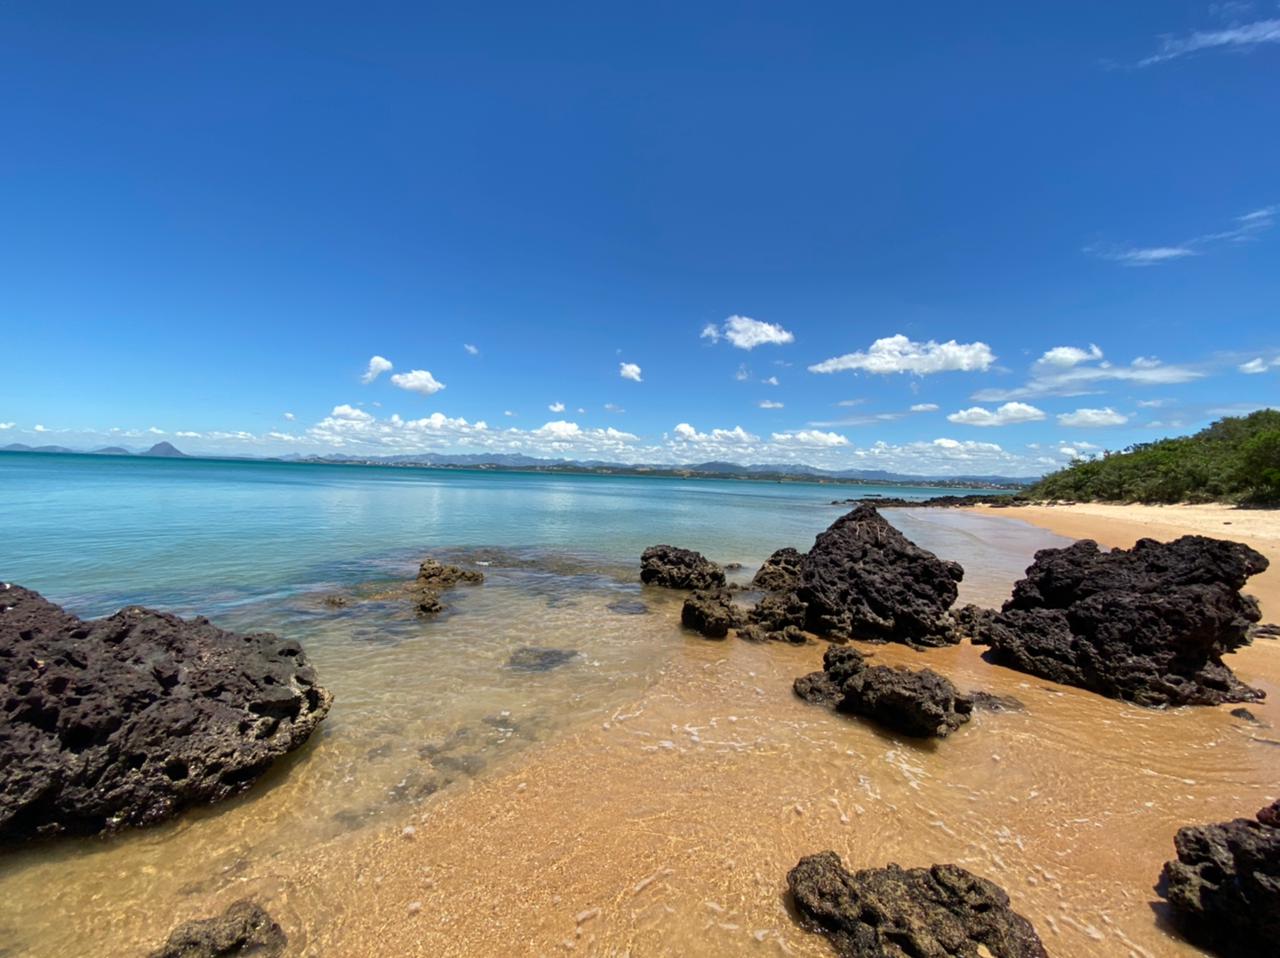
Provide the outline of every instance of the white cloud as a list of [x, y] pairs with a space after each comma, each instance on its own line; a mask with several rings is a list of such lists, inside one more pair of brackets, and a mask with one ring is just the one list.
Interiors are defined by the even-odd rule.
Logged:
[[549, 411], [557, 413], [565, 412], [565, 403], [557, 401], [548, 405]]
[[733, 314], [718, 327], [714, 324], [706, 324], [699, 336], [717, 343], [723, 338], [728, 340], [734, 347], [747, 350], [766, 344], [786, 344], [794, 341], [794, 334], [777, 324], [757, 320]]
[[194, 431], [177, 431], [174, 436], [181, 438], [201, 438], [201, 433]]
[[933, 412], [938, 411], [940, 407], [934, 403], [918, 403], [910, 406], [910, 412], [919, 413]]
[[148, 428], [148, 433], [155, 435], [166, 435], [165, 431], [158, 428], [158, 427], [153, 426]]
[[12, 429], [16, 427], [16, 423], [12, 422], [0, 422], [0, 431]]
[[1140, 385], [1165, 385], [1186, 383], [1203, 377], [1204, 373], [1186, 366], [1167, 365], [1156, 359], [1148, 357], [1138, 357], [1127, 366], [1118, 366], [1108, 362], [1084, 362], [1066, 367], [1058, 367], [1038, 361], [1033, 365], [1031, 379], [1022, 386], [1010, 389], [988, 388], [975, 392], [971, 397], [978, 402], [996, 402], [1048, 395], [1075, 396], [1096, 392], [1099, 385], [1111, 381], [1131, 382]]
[[444, 384], [436, 380], [430, 371], [418, 369], [414, 369], [407, 373], [398, 373], [391, 376], [391, 382], [399, 388], [419, 393], [423, 395], [432, 395], [446, 388]]
[[716, 428], [707, 433], [700, 433], [691, 425], [687, 423], [678, 423], [672, 431], [675, 439], [682, 442], [693, 443], [753, 443], [758, 441], [758, 437], [744, 430], [740, 425], [730, 429]]
[[509, 410], [504, 410], [503, 415], [506, 417], [516, 417], [516, 412]]
[[1152, 399], [1150, 400], [1140, 400], [1136, 402], [1136, 405], [1141, 408], [1158, 408], [1168, 404], [1170, 400], [1164, 399]]
[[1139, 61], [1138, 66], [1146, 67], [1205, 50], [1228, 48], [1248, 49], [1262, 44], [1280, 42], [1280, 19], [1268, 19], [1245, 24], [1234, 25], [1220, 30], [1198, 31], [1183, 37], [1165, 36], [1161, 38], [1160, 51]]
[[1250, 374], [1255, 374], [1264, 373], [1270, 365], [1277, 365], [1276, 360], [1269, 364], [1263, 358], [1259, 357], [1239, 365], [1237, 368], [1241, 373]]
[[469, 343], [464, 343], [463, 346], [464, 350], [471, 356], [478, 356], [480, 352], [478, 347]]
[[1045, 413], [1036, 407], [1020, 402], [1006, 402], [993, 411], [982, 407], [976, 406], [953, 413], [946, 417], [950, 422], [981, 427], [992, 427], [1037, 421], [1045, 419]]
[[735, 374], [735, 380], [741, 382], [749, 380], [752, 374], [745, 364], [741, 364]]
[[1113, 247], [1089, 246], [1084, 251], [1106, 260], [1132, 267], [1146, 267], [1155, 266], [1197, 255], [1196, 251], [1187, 246], [1133, 247]]
[[1058, 451], [1060, 455], [1073, 459], [1077, 458], [1079, 455], [1078, 450], [1072, 447], [1064, 445], [1060, 447]]
[[43, 424], [36, 424], [34, 427], [34, 431], [38, 433], [43, 433], [49, 431]]
[[283, 413], [283, 418], [288, 421], [296, 421], [296, 415], [292, 412], [287, 411]]
[[372, 415], [364, 411], [349, 404], [342, 404], [334, 407], [330, 415], [331, 419], [358, 422], [368, 422], [374, 419]]
[[369, 384], [375, 380], [383, 373], [393, 369], [393, 364], [385, 358], [379, 355], [375, 355], [369, 360], [367, 369], [361, 378], [362, 383]]
[[625, 409], [614, 403], [610, 402], [611, 403], [605, 403], [603, 408], [608, 412], [618, 414], [625, 413]]
[[759, 408], [769, 410], [785, 408], [783, 403], [769, 400], [763, 400], [758, 403]]
[[962, 344], [952, 340], [942, 343], [931, 340], [922, 343], [910, 340], [906, 335], [899, 334], [875, 340], [866, 352], [855, 352], [832, 358], [808, 367], [812, 373], [830, 373], [849, 370], [862, 370], [878, 374], [905, 373], [924, 375], [949, 371], [986, 371], [996, 358], [988, 345], [981, 342]]
[[820, 447], [847, 446], [850, 441], [845, 437], [833, 432], [825, 432], [817, 430], [801, 430], [790, 432], [777, 432], [770, 434], [773, 442], [778, 443]]
[[1037, 365], [1043, 367], [1050, 367], [1062, 369], [1074, 367], [1084, 362], [1103, 359], [1103, 353], [1097, 345], [1090, 344], [1089, 349], [1085, 350], [1074, 346], [1060, 346], [1049, 349], [1037, 360]]
[[634, 363], [623, 362], [619, 364], [619, 374], [621, 378], [632, 380], [638, 383], [642, 381], [642, 371], [640, 366]]
[[1228, 243], [1238, 244], [1252, 241], [1274, 226], [1280, 207], [1274, 205], [1257, 209], [1236, 217], [1227, 229], [1198, 235], [1177, 244], [1147, 247], [1128, 247], [1100, 244], [1085, 246], [1084, 252], [1125, 266], [1138, 267], [1156, 266], [1202, 254], [1217, 244]]
[[1129, 417], [1109, 407], [1099, 409], [1093, 408], [1082, 408], [1070, 413], [1058, 414], [1057, 419], [1060, 424], [1070, 427], [1105, 427], [1121, 425], [1127, 422]]
[[771, 376], [761, 381], [764, 384], [774, 386], [779, 386], [780, 384], [777, 376]]

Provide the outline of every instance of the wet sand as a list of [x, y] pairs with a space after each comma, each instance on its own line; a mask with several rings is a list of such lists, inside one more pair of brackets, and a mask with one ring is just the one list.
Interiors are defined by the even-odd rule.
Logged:
[[[962, 687], [1018, 697], [1026, 712], [982, 713], [946, 741], [921, 743], [802, 702], [790, 690], [794, 678], [819, 667], [825, 643], [799, 647], [704, 640], [678, 628], [679, 595], [645, 589], [651, 613], [627, 619], [628, 648], [652, 650], [652, 679], [477, 775], [321, 840], [297, 826], [307, 782], [339, 742], [340, 725], [246, 799], [88, 853], [70, 846], [47, 861], [31, 855], [5, 891], [30, 895], [0, 907], [0, 928], [47, 924], [32, 955], [63, 955], [66, 941], [91, 941], [104, 958], [142, 953], [182, 920], [214, 914], [239, 897], [255, 897], [286, 927], [296, 956], [831, 955], [826, 941], [797, 927], [784, 897], [786, 873], [803, 854], [833, 848], [852, 867], [956, 862], [1002, 885], [1057, 958], [1101, 955], [1188, 956], [1201, 953], [1165, 928], [1154, 884], [1180, 825], [1250, 814], [1276, 794], [1280, 770], [1280, 643], [1262, 641], [1229, 659], [1242, 679], [1267, 691], [1267, 703], [1251, 707], [1259, 726], [1232, 716], [1229, 707], [1150, 711], [986, 664], [970, 644], [920, 654], [904, 647], [858, 645], [880, 662], [934, 667]], [[993, 603], [1011, 587], [1013, 572], [992, 571], [960, 598]], [[530, 605], [520, 618], [533, 635], [543, 635], [552, 623]], [[1026, 526], [956, 527], [985, 541]], [[501, 704], [520, 713], [519, 684]], [[953, 524], [942, 515], [910, 521]]]

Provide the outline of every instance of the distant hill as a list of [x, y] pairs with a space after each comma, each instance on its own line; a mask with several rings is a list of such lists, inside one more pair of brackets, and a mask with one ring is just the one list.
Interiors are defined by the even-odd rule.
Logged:
[[1166, 503], [1214, 501], [1280, 505], [1280, 410], [1261, 410], [1244, 417], [1226, 417], [1193, 435], [1134, 445], [1120, 453], [1108, 454], [1097, 460], [1078, 461], [1036, 483], [1023, 494], [1032, 499]]
[[162, 441], [155, 444], [149, 449], [139, 454], [143, 456], [154, 457], [181, 458], [187, 458], [187, 456], [167, 441]]
[[130, 450], [116, 446], [110, 446], [97, 449], [91, 451], [91, 454], [100, 455], [131, 455]]
[[71, 453], [75, 451], [65, 447], [53, 445], [38, 446], [34, 447], [26, 444], [18, 443], [13, 443], [0, 447], [0, 451], [21, 452], [60, 453]]

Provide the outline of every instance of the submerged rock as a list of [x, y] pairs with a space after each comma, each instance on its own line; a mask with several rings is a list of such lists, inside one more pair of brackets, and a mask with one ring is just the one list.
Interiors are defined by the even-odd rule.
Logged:
[[416, 614], [423, 617], [429, 617], [444, 611], [445, 607], [441, 600], [438, 592], [430, 588], [416, 588], [411, 591], [410, 600]]
[[956, 599], [963, 571], [959, 564], [942, 560], [911, 542], [868, 504], [861, 504], [821, 533], [804, 559], [797, 596], [806, 606], [806, 627], [817, 634], [899, 642], [918, 647], [942, 646], [957, 641], [947, 612]]
[[941, 864], [925, 868], [904, 869], [894, 864], [881, 868], [847, 872], [836, 853], [830, 851], [804, 857], [787, 877], [790, 892], [803, 921], [810, 929], [828, 936], [840, 958], [904, 958], [911, 955], [933, 958], [1047, 958], [1046, 950], [1029, 921], [1011, 909], [1008, 895], [998, 886], [955, 865]]
[[172, 817], [186, 806], [217, 801], [244, 791], [282, 755], [302, 745], [328, 712], [332, 695], [320, 686], [299, 645], [269, 633], [239, 634], [222, 631], [203, 618], [189, 619], [132, 606], [106, 618], [84, 622], [22, 586], [0, 586], [0, 840], [64, 833], [90, 833], [153, 824]]
[[150, 954], [149, 958], [260, 958], [275, 958], [284, 954], [288, 938], [283, 930], [261, 906], [248, 900], [240, 900], [231, 905], [221, 916], [202, 920], [189, 921], [177, 927], [170, 935], [164, 946]]
[[567, 663], [579, 657], [580, 653], [574, 650], [534, 647], [520, 647], [513, 652], [506, 663], [508, 668], [524, 671], [545, 672]]
[[727, 584], [723, 570], [698, 552], [667, 545], [656, 545], [645, 550], [642, 555], [641, 582], [648, 584], [680, 589], [700, 590], [722, 588]]
[[448, 589], [460, 584], [479, 584], [484, 582], [484, 574], [478, 570], [465, 569], [458, 566], [444, 564], [432, 557], [428, 557], [420, 565], [416, 581], [419, 586], [437, 590]]
[[637, 600], [616, 600], [605, 607], [613, 613], [623, 615], [642, 615], [649, 613], [649, 607], [643, 601]]
[[863, 716], [908, 735], [945, 737], [969, 720], [974, 707], [974, 699], [960, 693], [948, 679], [928, 669], [913, 671], [902, 667], [870, 666], [856, 649], [835, 645], [824, 654], [824, 670], [797, 679], [793, 686], [796, 694], [808, 701], [833, 707], [839, 711]]
[[787, 547], [775, 551], [764, 563], [751, 580], [750, 587], [758, 590], [786, 592], [795, 590], [800, 585], [800, 573], [804, 555], [793, 548]]
[[683, 625], [698, 632], [708, 638], [720, 639], [727, 636], [729, 629], [741, 624], [743, 617], [741, 611], [734, 606], [730, 591], [722, 589], [696, 591], [686, 598], [682, 608], [681, 619]]
[[1171, 903], [1188, 937], [1200, 944], [1220, 949], [1222, 954], [1246, 957], [1275, 955], [1280, 936], [1280, 799], [1259, 811], [1255, 820], [1241, 818], [1225, 823], [1183, 827], [1175, 836], [1176, 860], [1164, 863], [1162, 895]]
[[1239, 592], [1249, 577], [1266, 569], [1269, 561], [1247, 545], [1199, 536], [1186, 536], [1168, 543], [1143, 538], [1130, 550], [1101, 551], [1095, 542], [1085, 539], [1066, 548], [1042, 550], [999, 613], [980, 623], [981, 640], [990, 645], [993, 661], [1048, 679], [1147, 706], [1249, 702], [1264, 698], [1264, 693], [1241, 683], [1220, 657], [1250, 642], [1249, 628], [1261, 618], [1256, 600]]

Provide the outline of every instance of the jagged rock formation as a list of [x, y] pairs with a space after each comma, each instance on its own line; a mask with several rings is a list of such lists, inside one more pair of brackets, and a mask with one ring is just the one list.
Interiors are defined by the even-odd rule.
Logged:
[[1084, 540], [1062, 549], [1041, 550], [999, 614], [968, 616], [968, 626], [978, 632], [973, 640], [990, 644], [993, 661], [1048, 679], [1147, 706], [1248, 702], [1261, 699], [1265, 694], [1240, 682], [1220, 657], [1250, 642], [1249, 628], [1261, 618], [1256, 600], [1239, 592], [1249, 577], [1268, 568], [1268, 559], [1243, 544], [1197, 536], [1186, 536], [1168, 543], [1142, 539], [1130, 550], [1101, 551], [1093, 541]]
[[797, 598], [806, 605], [806, 627], [815, 633], [840, 638], [857, 638], [900, 642], [919, 647], [940, 646], [958, 641], [947, 613], [958, 594], [957, 585], [964, 575], [958, 563], [946, 561], [915, 545], [867, 504], [861, 504], [820, 534], [803, 562]]
[[667, 545], [657, 545], [644, 550], [641, 559], [641, 579], [642, 583], [679, 589], [702, 590], [722, 588], [727, 584], [723, 570], [698, 552]]
[[750, 588], [775, 592], [791, 592], [799, 586], [801, 569], [804, 555], [792, 547], [785, 547], [774, 552], [764, 563], [751, 580]]
[[729, 629], [742, 624], [743, 616], [740, 610], [734, 606], [730, 592], [725, 589], [696, 591], [685, 599], [682, 609], [681, 620], [683, 625], [698, 632], [708, 638], [719, 639], [727, 637]]
[[90, 833], [151, 824], [170, 818], [189, 805], [218, 801], [246, 790], [280, 756], [302, 745], [327, 713], [331, 701], [297, 643], [266, 633], [243, 635], [222, 631], [203, 618], [188, 619], [132, 606], [104, 619], [83, 622], [27, 588], [4, 584], [0, 589], [0, 841], [67, 833]]
[[1189, 938], [1224, 955], [1261, 958], [1275, 955], [1280, 938], [1280, 799], [1257, 812], [1256, 820], [1242, 818], [1223, 823], [1180, 828], [1174, 839], [1178, 859], [1164, 863], [1162, 895], [1170, 902]]
[[904, 869], [894, 864], [881, 868], [847, 872], [836, 853], [829, 851], [804, 857], [786, 878], [795, 906], [808, 927], [829, 937], [839, 958], [905, 958], [912, 955], [933, 958], [1047, 958], [1047, 952], [1030, 922], [1011, 909], [1008, 896], [1000, 887], [955, 865], [941, 864], [925, 868]]
[[794, 686], [795, 693], [808, 701], [831, 706], [839, 711], [864, 716], [903, 733], [920, 737], [945, 737], [969, 720], [974, 707], [973, 698], [960, 694], [948, 679], [928, 669], [914, 671], [901, 667], [869, 666], [858, 650], [845, 646], [832, 646], [824, 655], [824, 670], [796, 679]]
[[240, 900], [231, 905], [221, 916], [202, 920], [189, 921], [179, 926], [171, 933], [164, 946], [151, 953], [149, 958], [269, 958], [277, 958], [284, 954], [288, 939], [284, 931], [261, 906], [248, 900]]
[[481, 584], [484, 580], [484, 574], [478, 570], [468, 569], [453, 565], [447, 565], [432, 557], [428, 557], [420, 565], [418, 575], [408, 588], [410, 600], [415, 612], [425, 618], [443, 612], [445, 608], [439, 593], [461, 584]]

